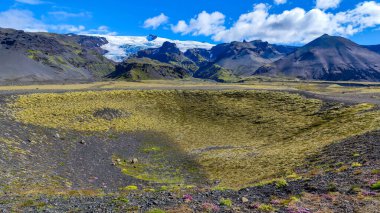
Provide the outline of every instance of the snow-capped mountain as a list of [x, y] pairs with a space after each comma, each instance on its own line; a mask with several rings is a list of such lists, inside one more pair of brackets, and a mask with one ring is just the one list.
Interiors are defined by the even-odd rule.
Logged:
[[196, 41], [187, 41], [173, 40], [159, 37], [151, 41], [148, 41], [147, 37], [139, 36], [122, 36], [100, 35], [90, 35], [95, 36], [102, 37], [106, 38], [109, 43], [100, 47], [108, 51], [104, 56], [116, 62], [120, 62], [124, 59], [136, 53], [141, 50], [151, 48], [156, 48], [161, 47], [164, 42], [168, 41], [176, 44], [179, 49], [184, 52], [189, 49], [198, 48], [207, 49], [211, 49], [214, 45], [209, 43], [205, 43]]

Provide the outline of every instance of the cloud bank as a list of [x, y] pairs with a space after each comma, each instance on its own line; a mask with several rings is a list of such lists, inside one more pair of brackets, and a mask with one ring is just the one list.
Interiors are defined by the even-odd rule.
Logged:
[[16, 2], [27, 4], [34, 5], [43, 4], [44, 2], [40, 0], [16, 0]]
[[[95, 29], [86, 29], [86, 27], [82, 25], [58, 24], [54, 25], [45, 23], [41, 20], [36, 18], [32, 12], [28, 10], [11, 9], [6, 11], [0, 12], [0, 27], [5, 28], [11, 28], [20, 30], [24, 30], [30, 32], [48, 32], [52, 31], [62, 33], [69, 33], [86, 34], [95, 33], [108, 34], [113, 35], [117, 33], [109, 31], [108, 26], [100, 26]], [[83, 17], [80, 13], [75, 15]], [[69, 15], [73, 16], [74, 14]]]
[[76, 18], [92, 18], [92, 14], [90, 12], [86, 12], [72, 13], [64, 11], [54, 11], [47, 13], [52, 16], [56, 19], [65, 20], [63, 19]]
[[316, 38], [325, 33], [344, 36], [350, 36], [369, 28], [374, 28], [380, 26], [380, 3], [373, 1], [368, 1], [357, 4], [354, 9], [336, 13], [328, 12], [324, 10], [340, 3], [334, 0], [329, 0], [330, 3], [335, 1], [335, 5], [331, 4], [318, 5], [323, 8], [316, 8], [306, 11], [302, 8], [295, 8], [290, 10], [286, 10], [278, 14], [270, 14], [270, 5], [264, 4], [260, 4], [254, 5], [253, 10], [247, 13], [241, 14], [238, 20], [233, 23], [228, 29], [225, 25], [225, 15], [219, 12], [208, 13], [204, 11], [188, 22], [180, 20], [176, 25], [172, 26], [172, 31], [176, 33], [198, 35], [211, 36], [214, 41], [223, 42], [262, 39], [274, 43], [306, 43]]
[[27, 10], [21, 10], [11, 9], [11, 10], [0, 12], [0, 27], [7, 28], [12, 28], [34, 32], [40, 31], [45, 32], [47, 31], [47, 28], [45, 24], [41, 21], [34, 18], [33, 13]]

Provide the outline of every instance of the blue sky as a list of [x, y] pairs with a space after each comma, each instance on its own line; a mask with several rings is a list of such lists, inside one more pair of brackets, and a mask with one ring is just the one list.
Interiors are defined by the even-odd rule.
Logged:
[[45, 31], [63, 33], [85, 33], [131, 35], [139, 35], [156, 34], [162, 37], [183, 40], [194, 40], [214, 43], [229, 42], [235, 40], [248, 40], [259, 39], [266, 40], [273, 43], [298, 44], [306, 43], [324, 33], [345, 36], [361, 44], [380, 44], [380, 1], [344, 0], [225, 0], [221, 1], [211, 0], [132, 0], [110, 0], [106, 1], [64, 0], [0, 0], [0, 27], [8, 27], [32, 31]]

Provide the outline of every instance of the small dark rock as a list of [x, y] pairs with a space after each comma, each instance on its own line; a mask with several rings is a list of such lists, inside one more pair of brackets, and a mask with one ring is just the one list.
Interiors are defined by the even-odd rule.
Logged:
[[137, 158], [134, 158], [131, 160], [131, 164], [137, 164], [138, 163], [138, 159]]

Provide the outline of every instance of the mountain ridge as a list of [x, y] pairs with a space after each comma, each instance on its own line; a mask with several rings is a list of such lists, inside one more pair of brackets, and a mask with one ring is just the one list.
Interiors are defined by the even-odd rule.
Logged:
[[[275, 61], [296, 49], [296, 47], [276, 45], [268, 44], [270, 43], [257, 40], [258, 41], [246, 42], [235, 42], [216, 45], [209, 50], [197, 48], [189, 49], [184, 53], [179, 49], [175, 43], [168, 42], [164, 42], [162, 46], [158, 48], [150, 48], [138, 51], [136, 54], [131, 56], [130, 58], [147, 58], [172, 65], [184, 68], [195, 78], [203, 78], [223, 82], [228, 82], [235, 81], [243, 77], [250, 76], [260, 67], [265, 64]], [[128, 59], [121, 63], [125, 64], [124, 68], [128, 68]], [[133, 63], [137, 63], [135, 59]], [[125, 72], [129, 72], [127, 69]]]
[[[0, 81], [18, 81], [22, 82], [41, 81], [92, 81], [104, 78], [143, 79], [155, 79], [194, 78], [210, 79], [221, 82], [237, 82], [256, 75], [295, 78], [309, 80], [351, 81], [380, 81], [380, 45], [359, 45], [344, 37], [324, 35], [301, 47], [272, 44], [260, 40], [226, 43], [214, 45], [206, 43], [187, 41], [170, 42], [170, 40], [151, 35], [147, 37], [105, 36], [106, 37], [69, 34], [39, 33], [31, 33], [17, 30], [0, 28], [0, 59], [2, 70], [0, 74]], [[107, 58], [107, 54], [116, 54], [115, 50], [104, 48], [121, 44], [109, 39], [121, 39], [117, 42], [130, 43], [129, 50], [136, 52], [126, 57], [123, 51], [114, 56], [124, 60], [120, 62], [115, 62]]]
[[364, 45], [362, 46], [370, 50], [379, 54], [380, 54], [380, 44], [378, 45]]
[[[106, 44], [106, 40], [100, 38], [75, 35], [69, 35], [46, 33], [31, 33], [18, 30], [0, 28], [0, 49], [3, 53], [0, 62], [3, 66], [0, 77], [4, 81], [33, 81], [73, 81], [94, 80], [99, 79], [106, 74], [114, 70], [115, 64], [101, 55], [105, 52], [99, 46]], [[5, 52], [13, 57], [13, 59], [5, 55]]]
[[380, 55], [343, 37], [331, 36], [326, 34], [314, 40], [285, 57], [271, 64], [265, 65], [255, 72], [254, 75], [282, 76], [293, 77], [308, 80], [349, 81], [380, 81]]

